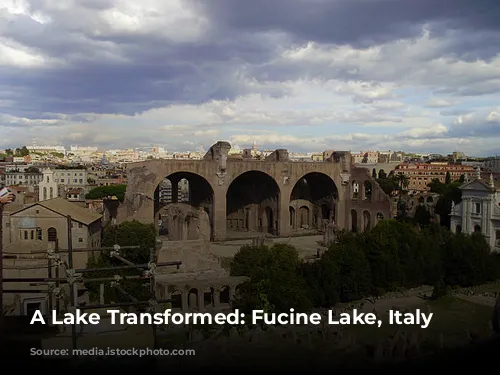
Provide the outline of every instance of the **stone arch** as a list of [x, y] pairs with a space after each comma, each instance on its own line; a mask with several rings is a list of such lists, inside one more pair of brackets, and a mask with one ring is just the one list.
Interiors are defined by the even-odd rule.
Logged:
[[203, 298], [203, 307], [210, 306], [214, 307], [215, 305], [215, 290], [213, 287], [209, 287], [204, 291]]
[[221, 304], [228, 304], [231, 302], [230, 299], [230, 287], [226, 285], [224, 286], [222, 286], [219, 291], [219, 300]]
[[354, 232], [358, 232], [358, 218], [357, 211], [354, 209], [352, 209], [351, 212], [351, 231]]
[[363, 230], [365, 231], [371, 229], [371, 215], [369, 211], [365, 210], [363, 213]]
[[292, 230], [296, 229], [296, 213], [294, 207], [290, 206], [289, 207], [289, 224], [292, 229]]
[[57, 231], [54, 227], [50, 227], [49, 229], [48, 227], [47, 233], [48, 241], [51, 242], [56, 242], [58, 237], [57, 232]]
[[376, 217], [377, 222], [383, 220], [384, 220], [384, 216], [381, 212], [377, 212]]
[[[211, 240], [213, 237], [214, 191], [211, 184], [202, 176], [191, 172], [179, 171], [166, 176], [158, 185], [155, 190], [154, 197], [154, 204], [155, 222], [157, 226], [159, 234], [172, 236], [169, 232], [170, 228], [176, 228], [177, 233], [174, 234], [172, 240], [178, 240], [197, 239], [201, 235], [197, 232], [201, 220], [203, 228], [210, 233], [206, 234]], [[177, 209], [172, 210], [173, 206]]]
[[310, 225], [310, 212], [309, 207], [305, 206], [301, 206], [299, 209], [299, 227], [304, 228], [308, 228]]
[[182, 302], [182, 292], [179, 290], [175, 290], [171, 293], [170, 297], [171, 301], [171, 308], [174, 309], [183, 309]]
[[192, 288], [188, 290], [188, 308], [191, 309], [198, 309], [200, 308], [199, 303], [199, 290], [196, 288]]
[[462, 226], [459, 224], [457, 224], [455, 228], [455, 233], [459, 234], [462, 233]]
[[47, 200], [48, 195], [47, 194], [47, 187], [43, 187], [43, 200]]
[[316, 229], [323, 230], [326, 224], [336, 220], [336, 204], [339, 194], [337, 186], [333, 178], [327, 174], [322, 172], [311, 172], [305, 174], [297, 180], [291, 191], [290, 198], [290, 202], [307, 201], [310, 206], [310, 210], [308, 218], [309, 226], [314, 222]]
[[372, 196], [373, 186], [371, 181], [369, 180], [365, 180], [363, 184], [363, 199], [366, 200], [371, 200]]
[[261, 216], [261, 231], [263, 231], [270, 234], [274, 234], [275, 232], [275, 222], [273, 209], [269, 206], [266, 206], [263, 211], [263, 212]]
[[50, 187], [49, 190], [49, 199], [53, 199], [54, 197], [54, 191], [53, 187]]
[[500, 230], [496, 230], [495, 233], [495, 246], [500, 246]]
[[481, 233], [481, 229], [482, 229], [480, 225], [476, 224], [474, 227], [474, 233]]
[[419, 196], [418, 199], [418, 203], [421, 204], [425, 203], [425, 198], [423, 196]]
[[264, 172], [256, 170], [251, 170], [240, 174], [234, 178], [228, 187], [226, 194], [226, 217], [228, 236], [233, 232], [238, 231], [259, 231], [271, 234], [278, 234], [278, 223], [281, 213], [279, 210], [279, 199], [281, 192], [279, 186], [274, 178], [270, 175]]

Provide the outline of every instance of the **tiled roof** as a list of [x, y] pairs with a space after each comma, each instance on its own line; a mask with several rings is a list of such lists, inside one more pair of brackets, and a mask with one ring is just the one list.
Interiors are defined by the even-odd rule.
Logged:
[[80, 206], [76, 204], [69, 202], [64, 199], [60, 198], [55, 198], [32, 204], [16, 212], [20, 212], [26, 208], [36, 206], [34, 205], [39, 205], [64, 216], [71, 216], [72, 220], [79, 222], [83, 224], [88, 225], [102, 218], [102, 215], [98, 214]]

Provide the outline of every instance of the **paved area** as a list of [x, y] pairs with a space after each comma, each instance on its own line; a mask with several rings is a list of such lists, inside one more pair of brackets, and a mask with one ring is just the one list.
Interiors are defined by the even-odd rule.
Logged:
[[[292, 245], [298, 249], [300, 257], [307, 257], [315, 255], [317, 253], [317, 249], [321, 246], [320, 244], [323, 239], [323, 235], [315, 235], [313, 236], [290, 237], [286, 238], [269, 238], [275, 243], [287, 243]], [[215, 242], [210, 244], [210, 251], [217, 256], [226, 257], [233, 257], [240, 248], [244, 245], [249, 245], [253, 243], [251, 238], [246, 239], [228, 240], [224, 242]]]

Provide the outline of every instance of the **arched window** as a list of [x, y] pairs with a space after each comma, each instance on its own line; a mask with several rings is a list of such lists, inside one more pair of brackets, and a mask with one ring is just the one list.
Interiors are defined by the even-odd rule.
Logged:
[[47, 232], [48, 240], [50, 242], [55, 242], [57, 239], [57, 230], [55, 228], [51, 227], [52, 228], [49, 228]]

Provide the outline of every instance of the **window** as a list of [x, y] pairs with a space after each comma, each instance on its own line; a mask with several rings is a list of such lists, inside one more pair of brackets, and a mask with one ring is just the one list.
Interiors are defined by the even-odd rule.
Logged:
[[52, 227], [47, 230], [48, 240], [50, 242], [55, 242], [57, 239], [57, 230], [54, 228]]
[[23, 301], [23, 314], [27, 316], [32, 317], [36, 311], [41, 311], [42, 315], [46, 314], [46, 303], [44, 299], [27, 299]]
[[39, 210], [36, 210], [36, 214], [39, 214]]
[[81, 243], [83, 243], [83, 238], [78, 238], [78, 242]]
[[475, 203], [475, 211], [473, 211], [477, 214], [480, 214], [481, 212], [481, 204], [479, 203]]
[[24, 239], [27, 240], [28, 240], [28, 231], [25, 230], [24, 233]]
[[81, 223], [79, 223], [78, 226], [79, 228], [83, 228], [83, 224]]
[[32, 229], [30, 232], [30, 239], [33, 240], [34, 240], [34, 232]]

